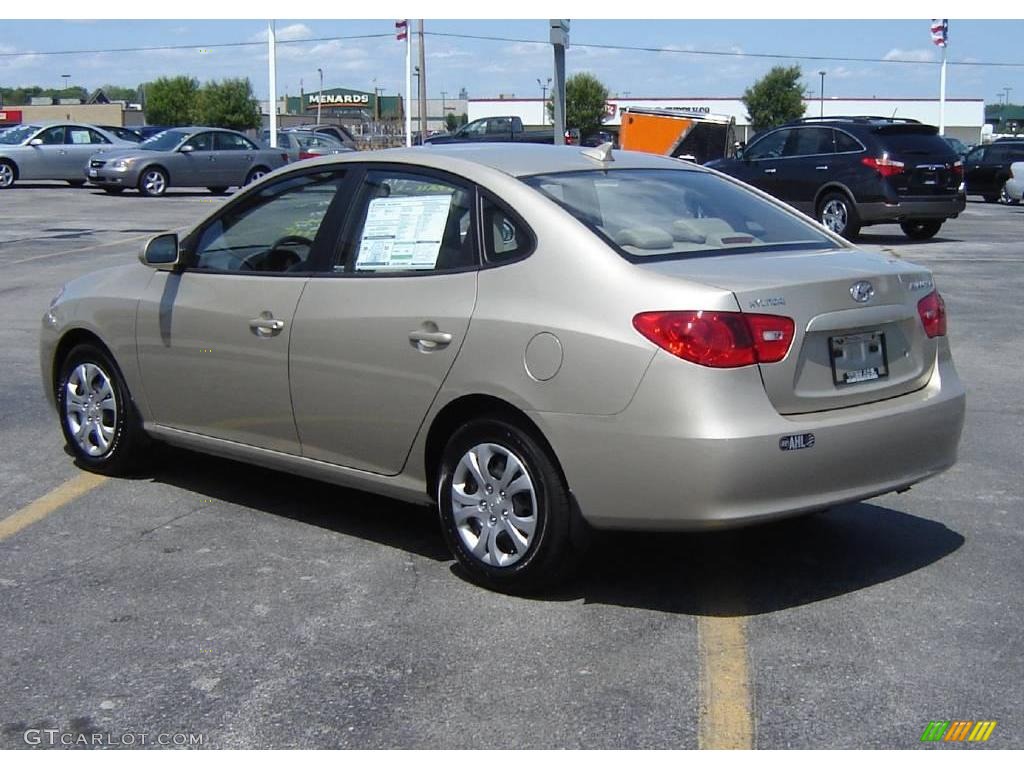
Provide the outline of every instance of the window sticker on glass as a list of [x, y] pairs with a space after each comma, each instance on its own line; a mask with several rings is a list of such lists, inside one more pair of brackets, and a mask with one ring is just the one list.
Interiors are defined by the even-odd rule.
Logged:
[[357, 271], [365, 271], [433, 269], [436, 264], [450, 209], [452, 193], [399, 198], [377, 198], [370, 201], [355, 266]]

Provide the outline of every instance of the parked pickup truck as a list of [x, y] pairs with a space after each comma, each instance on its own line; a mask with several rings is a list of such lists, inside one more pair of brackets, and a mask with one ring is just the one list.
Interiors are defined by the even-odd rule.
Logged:
[[427, 145], [472, 142], [520, 142], [546, 144], [554, 144], [552, 128], [525, 131], [521, 119], [517, 116], [498, 116], [478, 119], [468, 123], [452, 133], [427, 137], [423, 143]]

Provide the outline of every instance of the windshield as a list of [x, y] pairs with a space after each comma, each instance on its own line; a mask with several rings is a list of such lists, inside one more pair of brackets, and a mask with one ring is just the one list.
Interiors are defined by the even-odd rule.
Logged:
[[160, 132], [140, 143], [139, 147], [143, 149], [161, 151], [170, 151], [177, 147], [188, 134], [186, 132], [174, 130], [169, 130]]
[[0, 133], [0, 143], [8, 145], [15, 145], [20, 144], [26, 140], [39, 130], [39, 126], [33, 125], [25, 125], [12, 127]]
[[717, 255], [754, 250], [806, 250], [837, 247], [838, 243], [817, 228], [782, 208], [730, 181], [709, 173], [692, 170], [633, 169], [623, 170], [574, 172], [525, 177], [521, 180], [541, 191], [594, 231], [628, 259], [635, 262]]

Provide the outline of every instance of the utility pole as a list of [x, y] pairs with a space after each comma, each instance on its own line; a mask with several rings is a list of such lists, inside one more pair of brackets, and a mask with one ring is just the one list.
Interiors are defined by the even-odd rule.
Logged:
[[820, 106], [819, 117], [823, 117], [824, 93], [824, 83], [825, 79], [826, 71], [822, 70], [819, 74], [821, 78], [821, 84], [819, 104]]
[[269, 106], [269, 143], [271, 148], [277, 148], [277, 130], [278, 122], [277, 118], [276, 91], [276, 36], [275, 23], [272, 19], [268, 24], [268, 56]]
[[323, 94], [323, 72], [321, 68], [317, 69], [319, 76], [319, 88], [317, 106], [317, 124], [321, 124], [321, 117]]
[[427, 91], [425, 71], [424, 25], [424, 20], [420, 18], [418, 28], [419, 58], [419, 112], [421, 136], [421, 142], [426, 138], [427, 134], [428, 119], [427, 112]]
[[554, 83], [552, 87], [553, 105], [553, 140], [556, 145], [565, 145], [565, 51], [569, 44], [569, 19], [550, 19], [550, 41], [553, 46], [554, 54]]

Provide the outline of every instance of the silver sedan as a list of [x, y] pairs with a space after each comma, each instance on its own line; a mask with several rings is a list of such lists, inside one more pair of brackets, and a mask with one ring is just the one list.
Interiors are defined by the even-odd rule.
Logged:
[[129, 470], [152, 439], [438, 507], [443, 535], [466, 575], [499, 590], [535, 589], [562, 576], [580, 553], [588, 529], [692, 530], [742, 525], [813, 511], [908, 488], [955, 463], [966, 398], [951, 357], [945, 307], [929, 270], [890, 255], [862, 251], [769, 196], [710, 169], [645, 153], [532, 145], [477, 144], [338, 155], [284, 168], [234, 197], [185, 236], [164, 233], [147, 242], [138, 263], [91, 274], [67, 284], [44, 314], [40, 347], [43, 384], [71, 452], [85, 469], [109, 473]]
[[90, 182], [115, 195], [133, 187], [145, 196], [156, 197], [163, 196], [170, 187], [206, 187], [218, 195], [231, 187], [243, 187], [288, 162], [287, 154], [281, 150], [261, 149], [243, 134], [231, 130], [203, 127], [170, 128], [126, 150], [91, 157], [81, 170]]
[[42, 180], [63, 180], [75, 187], [85, 184], [86, 174], [83, 168], [89, 158], [134, 145], [99, 127], [79, 123], [61, 122], [27, 124], [10, 128], [0, 133], [0, 189], [9, 188], [17, 181]]

